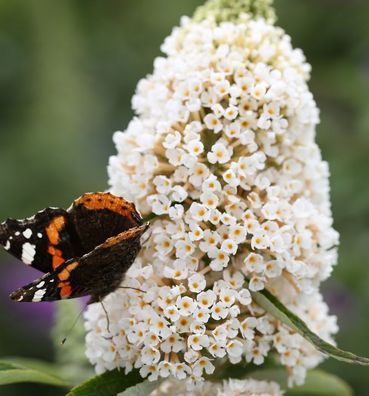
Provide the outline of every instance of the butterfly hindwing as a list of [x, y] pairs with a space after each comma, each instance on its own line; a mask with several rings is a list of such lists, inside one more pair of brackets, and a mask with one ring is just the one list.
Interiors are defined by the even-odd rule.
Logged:
[[99, 301], [108, 294], [118, 288], [126, 272], [135, 260], [136, 256], [140, 249], [140, 238], [147, 228], [147, 225], [140, 225], [132, 228], [106, 240], [104, 243], [98, 246], [89, 253], [78, 259], [71, 259], [62, 264], [54, 271], [48, 274], [11, 294], [12, 300], [27, 302], [52, 301], [62, 299], [66, 299], [91, 295], [91, 302]]
[[73, 243], [71, 235], [69, 216], [68, 212], [63, 209], [55, 208], [47, 208], [29, 218], [21, 220], [9, 219], [0, 224], [0, 242], [8, 252], [26, 264], [46, 273], [52, 271], [65, 261], [75, 255]]
[[81, 285], [90, 291], [91, 298], [90, 303], [99, 301], [107, 295], [118, 288], [122, 281], [127, 271], [133, 263], [141, 247], [140, 242], [141, 235], [147, 230], [148, 225], [141, 225], [122, 232], [116, 236], [109, 238], [102, 244], [98, 246], [91, 252], [81, 258], [81, 264], [73, 273], [72, 280], [72, 284]]
[[20, 302], [31, 302], [50, 301], [54, 301], [67, 298], [80, 297], [87, 295], [88, 291], [83, 289], [78, 286], [73, 289], [70, 280], [72, 271], [80, 264], [78, 260], [70, 259], [62, 264], [54, 271], [45, 275], [31, 283], [17, 290], [10, 295], [10, 299]]

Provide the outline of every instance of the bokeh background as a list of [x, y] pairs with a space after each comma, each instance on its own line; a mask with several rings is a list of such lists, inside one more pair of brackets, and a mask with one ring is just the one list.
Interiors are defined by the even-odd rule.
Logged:
[[[106, 167], [109, 155], [115, 152], [111, 137], [115, 130], [124, 129], [132, 115], [130, 101], [137, 81], [152, 70], [153, 59], [160, 54], [159, 46], [182, 15], [190, 15], [201, 0], [91, 0], [87, 1], [77, 0], [0, 0], [0, 218], [27, 216], [49, 205], [68, 207], [72, 200], [87, 191], [107, 189]], [[314, 70], [310, 85], [321, 110], [321, 122], [317, 138], [331, 170], [332, 202], [336, 227], [341, 234], [340, 261], [331, 279], [323, 285], [323, 290], [332, 312], [337, 314], [341, 330], [336, 339], [339, 346], [369, 357], [369, 78], [369, 1], [362, 0], [275, 0], [279, 24], [292, 36], [294, 45], [303, 49]], [[35, 273], [1, 252], [0, 257], [0, 357], [13, 355], [52, 359], [53, 353], [49, 332], [53, 316], [54, 304], [18, 304], [8, 301], [7, 294], [35, 277]], [[349, 381], [356, 395], [367, 395], [369, 382], [368, 369], [329, 360], [322, 367]], [[14, 396], [27, 394], [56, 395], [65, 393], [47, 386], [23, 385], [0, 387], [0, 395]]]

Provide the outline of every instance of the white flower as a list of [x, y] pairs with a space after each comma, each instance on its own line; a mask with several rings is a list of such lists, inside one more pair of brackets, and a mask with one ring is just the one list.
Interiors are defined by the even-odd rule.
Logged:
[[[159, 372], [161, 377], [166, 378], [170, 376], [173, 369], [172, 366], [173, 365], [169, 362], [164, 360], [159, 363]], [[116, 395], [118, 396], [120, 394]]]
[[208, 129], [214, 130], [214, 133], [216, 133], [220, 132], [223, 126], [218, 117], [217, 117], [213, 114], [209, 113], [211, 114], [207, 114], [204, 118], [204, 121]]
[[[210, 313], [209, 310], [205, 309], [196, 309], [196, 310], [193, 315], [195, 320], [199, 322], [207, 323], [210, 317]], [[203, 328], [204, 330], [206, 329], [204, 328]]]
[[205, 288], [206, 284], [206, 280], [204, 276], [202, 274], [196, 273], [189, 278], [188, 281], [189, 290], [190, 290], [193, 292], [198, 293], [202, 291]]
[[233, 358], [240, 358], [243, 352], [243, 343], [237, 340], [231, 340], [226, 346], [226, 350], [229, 355]]
[[189, 366], [183, 363], [178, 363], [174, 364], [173, 370], [172, 372], [175, 377], [180, 380], [183, 380], [191, 371]]
[[144, 364], [151, 365], [157, 363], [160, 359], [160, 353], [156, 348], [152, 347], [144, 347], [142, 350], [141, 359]]
[[247, 232], [246, 227], [238, 225], [236, 225], [230, 227], [229, 232], [230, 238], [238, 244], [239, 244], [245, 241]]
[[182, 186], [178, 185], [177, 185], [172, 188], [172, 190], [171, 199], [176, 202], [182, 202], [186, 199], [188, 195], [186, 191]]
[[194, 220], [203, 221], [207, 221], [209, 217], [209, 212], [205, 205], [200, 204], [196, 203], [192, 203], [192, 204], [189, 211], [191, 215]]
[[172, 278], [177, 280], [186, 279], [188, 274], [188, 269], [186, 263], [186, 261], [182, 259], [176, 259], [173, 264], [173, 268], [167, 266], [164, 268], [163, 275], [168, 278]]
[[248, 289], [242, 289], [238, 294], [238, 301], [243, 305], [249, 305], [252, 301], [251, 295]]
[[216, 294], [211, 290], [207, 290], [209, 291], [202, 292], [197, 295], [197, 300], [200, 307], [204, 308], [208, 308], [213, 305], [216, 299]]
[[160, 347], [163, 352], [167, 353], [172, 352], [172, 351], [176, 353], [183, 349], [184, 349], [184, 343], [182, 339], [176, 334], [172, 334], [162, 342]]
[[176, 322], [179, 318], [180, 316], [178, 308], [174, 305], [169, 305], [171, 306], [167, 306], [164, 311], [165, 316], [171, 320], [172, 322]]
[[203, 164], [198, 164], [197, 162], [191, 169], [191, 175], [188, 180], [193, 186], [198, 187], [199, 187], [208, 176], [209, 175], [209, 171], [207, 167]]
[[205, 371], [206, 374], [211, 374], [215, 371], [215, 366], [211, 363], [210, 359], [205, 357], [201, 357], [193, 366], [192, 368], [193, 370], [193, 374], [197, 377], [201, 377], [204, 371]]
[[233, 255], [237, 252], [238, 246], [236, 242], [234, 240], [230, 239], [227, 239], [223, 241], [221, 246], [221, 250], [227, 254], [231, 254]]
[[199, 248], [204, 252], [208, 252], [215, 248], [219, 243], [221, 239], [220, 235], [216, 232], [215, 231], [205, 230], [203, 237], [203, 241], [199, 243]]
[[204, 150], [204, 146], [202, 142], [197, 140], [191, 140], [187, 145], [186, 147], [190, 154], [197, 156], [201, 154]]
[[186, 297], [181, 297], [179, 296], [176, 302], [176, 305], [178, 308], [180, 315], [184, 316], [188, 316], [192, 314], [195, 310], [196, 309], [196, 305], [194, 301], [189, 297], [185, 296]]
[[259, 273], [263, 271], [265, 266], [263, 257], [259, 254], [251, 253], [244, 259], [246, 274], [249, 270], [249, 272], [254, 272]]
[[180, 240], [175, 243], [176, 255], [179, 258], [185, 258], [189, 256], [193, 253], [194, 249], [194, 246], [191, 240], [188, 237], [184, 240]]
[[174, 131], [174, 133], [171, 133], [167, 134], [163, 143], [163, 147], [167, 149], [172, 149], [176, 148], [179, 144], [181, 140], [181, 135], [178, 131]]
[[212, 209], [216, 209], [219, 203], [219, 199], [216, 194], [215, 194], [211, 192], [205, 192], [201, 194], [200, 199], [203, 204], [208, 208]]
[[258, 276], [254, 275], [251, 279], [249, 285], [249, 289], [253, 291], [259, 291], [263, 289], [264, 289], [265, 283], [265, 278], [263, 277]]
[[231, 156], [232, 153], [226, 147], [223, 143], [217, 143], [212, 146], [211, 151], [207, 154], [207, 158], [210, 163], [213, 164], [217, 163], [221, 164], [225, 164], [226, 163], [230, 160]]
[[212, 307], [211, 314], [212, 318], [216, 320], [225, 319], [227, 316], [229, 312], [229, 311], [226, 304], [223, 302], [218, 302]]
[[248, 340], [253, 340], [254, 336], [254, 328], [256, 328], [257, 324], [257, 319], [256, 319], [253, 317], [248, 317], [241, 323], [240, 328], [241, 333], [244, 338]]
[[222, 250], [217, 248], [213, 248], [208, 251], [208, 256], [212, 259], [210, 263], [210, 268], [214, 271], [222, 271], [227, 265], [230, 259], [228, 255]]
[[188, 339], [188, 346], [193, 349], [193, 350], [198, 351], [209, 345], [209, 340], [208, 336], [199, 334], [193, 334], [195, 335], [190, 335]]
[[[328, 277], [337, 258], [338, 234], [333, 230], [329, 199], [328, 169], [315, 142], [315, 127], [319, 120], [317, 108], [307, 85], [309, 67], [301, 52], [292, 48], [290, 38], [280, 29], [261, 19], [256, 21], [245, 15], [239, 15], [239, 22], [217, 23], [210, 18], [198, 23], [184, 17], [181, 27], [175, 29], [162, 46], [165, 56], [155, 60], [153, 73], [140, 82], [132, 102], [136, 115], [125, 131], [114, 134], [117, 153], [109, 162], [111, 192], [133, 201], [143, 216], [156, 215], [150, 222], [151, 232], [122, 285], [140, 290], [119, 289], [103, 300], [111, 322], [108, 330], [106, 316], [101, 304], [91, 304], [86, 311], [86, 354], [99, 373], [121, 365], [127, 371], [135, 367], [150, 380], [169, 376], [184, 380], [195, 389], [218, 362], [210, 361], [209, 356], [232, 363], [247, 362], [262, 364], [270, 352], [289, 370], [290, 383], [302, 383], [307, 369], [314, 368], [323, 357], [301, 337], [265, 313], [252, 298], [253, 293], [267, 288], [323, 338], [329, 340], [338, 329], [319, 293], [320, 282]], [[211, 386], [211, 395], [256, 394], [281, 395], [276, 384], [233, 380], [226, 383]]]

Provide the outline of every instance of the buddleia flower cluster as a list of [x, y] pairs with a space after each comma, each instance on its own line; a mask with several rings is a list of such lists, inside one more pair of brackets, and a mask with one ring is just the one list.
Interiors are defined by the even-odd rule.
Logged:
[[194, 390], [188, 391], [182, 382], [173, 379], [165, 381], [154, 391], [149, 396], [171, 396], [175, 395], [180, 396], [239, 396], [241, 395], [246, 396], [282, 396], [283, 394], [279, 386], [275, 383], [264, 381], [258, 381], [251, 379], [243, 380], [231, 379], [223, 381], [223, 383], [215, 383], [208, 381], [203, 382]]
[[149, 236], [124, 282], [124, 286], [137, 289], [119, 290], [104, 299], [110, 325], [101, 304], [91, 305], [86, 313], [87, 355], [98, 373], [122, 366], [128, 371], [137, 368], [142, 376], [152, 380], [170, 377], [193, 384], [200, 383], [206, 375], [212, 374], [225, 363], [262, 365], [269, 355], [286, 367], [291, 383], [303, 383], [306, 371], [321, 362], [323, 356], [300, 336], [272, 317], [253, 301], [252, 293], [268, 289], [328, 342], [337, 330], [335, 317], [331, 317], [319, 291], [319, 284], [329, 276], [337, 257], [338, 234], [332, 227], [328, 182], [329, 170], [315, 141], [315, 128], [319, 120], [319, 112], [307, 85], [310, 69], [301, 51], [292, 47], [290, 37], [281, 29], [261, 18], [255, 20], [245, 14], [236, 22], [217, 22], [210, 17], [198, 22], [185, 17], [160, 47], [165, 56], [155, 59], [153, 73], [140, 81], [132, 101], [135, 115], [125, 131], [113, 135], [118, 154], [110, 158], [109, 169], [111, 192], [134, 202], [141, 214], [152, 218]]

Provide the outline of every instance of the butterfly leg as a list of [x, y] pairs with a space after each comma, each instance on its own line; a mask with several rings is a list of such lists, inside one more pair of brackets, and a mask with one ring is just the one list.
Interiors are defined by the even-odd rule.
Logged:
[[107, 321], [107, 332], [110, 333], [110, 321], [108, 313], [105, 307], [102, 299], [100, 299], [100, 301], [98, 302], [100, 302], [103, 309], [105, 313]]

